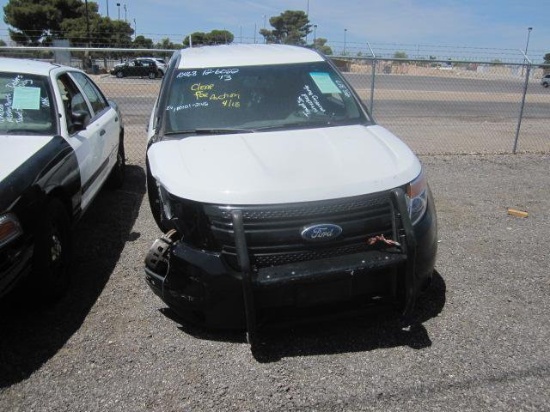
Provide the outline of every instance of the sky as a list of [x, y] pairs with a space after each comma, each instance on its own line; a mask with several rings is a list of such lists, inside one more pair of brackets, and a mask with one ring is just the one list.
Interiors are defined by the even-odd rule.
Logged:
[[[263, 42], [263, 37], [257, 33], [262, 28], [270, 28], [269, 19], [287, 10], [301, 10], [308, 13], [311, 24], [316, 25], [315, 37], [325, 38], [335, 54], [345, 50], [350, 54], [370, 54], [369, 45], [375, 55], [391, 57], [395, 51], [404, 51], [410, 58], [435, 56], [439, 59], [499, 59], [506, 61], [523, 60], [522, 50], [528, 49], [528, 57], [535, 62], [540, 62], [546, 52], [550, 52], [550, 26], [548, 22], [549, 0], [209, 0], [98, 0], [100, 14], [115, 19], [119, 18], [131, 24], [138, 34], [152, 39], [156, 42], [167, 37], [174, 42], [180, 42], [190, 33], [224, 29], [233, 33], [236, 42]], [[2, 18], [0, 25], [0, 37], [7, 41], [7, 27]], [[0, 0], [0, 6], [4, 7], [8, 0]], [[309, 43], [313, 41], [313, 33], [308, 36]]]

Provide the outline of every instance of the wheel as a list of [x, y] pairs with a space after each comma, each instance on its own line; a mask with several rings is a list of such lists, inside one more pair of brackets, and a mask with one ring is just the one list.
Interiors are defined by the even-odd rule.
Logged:
[[157, 76], [158, 75], [154, 72], [150, 72], [148, 75], [149, 79], [155, 79]]
[[64, 295], [70, 283], [70, 276], [69, 267], [72, 254], [71, 247], [71, 235], [70, 220], [66, 210], [62, 203], [56, 199], [51, 199], [46, 206], [44, 215], [40, 220], [35, 238], [35, 245], [29, 289], [38, 301], [45, 302], [55, 301]]
[[122, 187], [125, 179], [125, 166], [126, 168], [125, 159], [125, 153], [123, 141], [124, 140], [120, 139], [119, 145], [117, 153], [117, 159], [115, 164], [110, 174], [106, 183], [106, 186], [111, 189], [116, 189]]
[[549, 83], [545, 82], [544, 81], [543, 85], [546, 89], [549, 85]]
[[117, 79], [118, 78], [122, 78], [124, 77], [124, 73], [122, 71], [118, 71], [116, 74]]

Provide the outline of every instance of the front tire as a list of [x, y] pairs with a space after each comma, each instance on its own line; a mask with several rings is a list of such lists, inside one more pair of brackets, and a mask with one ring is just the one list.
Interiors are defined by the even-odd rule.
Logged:
[[148, 75], [149, 79], [155, 79], [157, 76], [158, 75], [154, 72], [150, 72]]
[[33, 260], [33, 266], [30, 278], [30, 290], [39, 302], [52, 302], [62, 297], [67, 290], [70, 283], [70, 277], [69, 266], [72, 255], [71, 244], [71, 231], [70, 220], [64, 205], [57, 199], [51, 199], [46, 206], [44, 216], [39, 222], [35, 240], [35, 248]]
[[122, 78], [124, 77], [124, 73], [122, 71], [118, 71], [116, 74], [117, 79], [118, 78]]

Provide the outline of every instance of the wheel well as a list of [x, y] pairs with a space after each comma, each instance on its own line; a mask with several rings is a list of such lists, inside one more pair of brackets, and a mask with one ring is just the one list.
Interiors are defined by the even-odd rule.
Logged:
[[56, 199], [61, 202], [70, 220], [71, 225], [76, 221], [81, 213], [79, 209], [75, 211], [72, 207], [72, 203], [70, 197], [65, 190], [61, 187], [57, 187], [48, 193], [46, 200], [49, 201], [52, 199]]

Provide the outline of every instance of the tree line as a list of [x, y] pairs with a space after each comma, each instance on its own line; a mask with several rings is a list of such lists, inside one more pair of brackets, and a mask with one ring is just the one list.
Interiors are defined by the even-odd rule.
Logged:
[[[226, 30], [213, 30], [209, 32], [195, 32], [183, 39], [181, 43], [174, 43], [167, 37], [156, 43], [151, 39], [141, 35], [135, 35], [135, 29], [126, 21], [100, 15], [97, 2], [77, 0], [9, 0], [4, 7], [4, 21], [8, 26], [10, 39], [18, 45], [25, 46], [52, 46], [56, 40], [68, 40], [73, 47], [81, 47], [176, 49], [184, 47], [203, 45], [228, 44], [234, 42], [234, 35]], [[306, 12], [288, 10], [268, 20], [273, 29], [262, 28], [258, 33], [264, 37], [264, 43], [294, 44], [315, 48], [326, 54], [332, 54], [331, 48], [326, 45], [327, 40], [323, 38], [314, 38], [312, 44], [307, 44], [306, 39], [313, 29]]]

